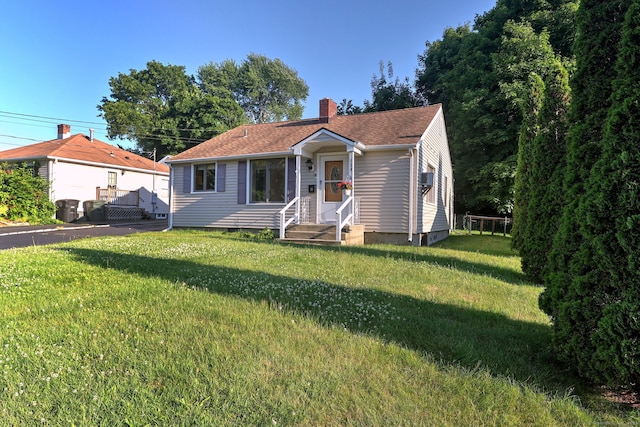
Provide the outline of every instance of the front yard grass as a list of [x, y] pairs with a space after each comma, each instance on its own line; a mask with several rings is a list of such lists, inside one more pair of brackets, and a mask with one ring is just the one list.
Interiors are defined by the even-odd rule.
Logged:
[[597, 423], [630, 424], [640, 420], [638, 413], [608, 402], [557, 364], [549, 348], [549, 320], [536, 306], [541, 288], [527, 281], [519, 267], [519, 257], [509, 249], [510, 239], [496, 236], [453, 236], [435, 247], [423, 248], [381, 245], [331, 248], [250, 241], [233, 234], [182, 230], [0, 251], [0, 425], [460, 425], [593, 425]]

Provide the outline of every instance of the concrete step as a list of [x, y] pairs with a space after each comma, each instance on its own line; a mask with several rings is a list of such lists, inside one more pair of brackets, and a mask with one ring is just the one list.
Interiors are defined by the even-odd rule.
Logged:
[[288, 238], [279, 240], [286, 243], [303, 244], [313, 245], [328, 246], [339, 246], [344, 244], [344, 241], [329, 240], [317, 239], [304, 239]]
[[295, 243], [302, 243], [328, 245], [355, 244], [364, 244], [364, 226], [361, 225], [351, 226], [349, 232], [341, 232], [341, 241], [335, 241], [336, 233], [335, 225], [319, 224], [299, 224], [289, 227], [286, 231], [284, 241]]
[[297, 224], [289, 226], [288, 231], [309, 231], [321, 233], [322, 232], [335, 232], [335, 226], [328, 224]]
[[335, 240], [335, 227], [334, 230], [328, 232], [306, 231], [291, 230], [287, 230], [286, 235], [287, 238], [301, 239], [310, 240], [314, 239], [319, 240]]

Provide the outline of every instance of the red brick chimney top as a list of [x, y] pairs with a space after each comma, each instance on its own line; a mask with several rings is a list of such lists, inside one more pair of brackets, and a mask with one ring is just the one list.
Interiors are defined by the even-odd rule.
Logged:
[[329, 98], [325, 98], [320, 100], [320, 108], [319, 121], [322, 123], [329, 123], [333, 117], [337, 116], [337, 105], [334, 101]]

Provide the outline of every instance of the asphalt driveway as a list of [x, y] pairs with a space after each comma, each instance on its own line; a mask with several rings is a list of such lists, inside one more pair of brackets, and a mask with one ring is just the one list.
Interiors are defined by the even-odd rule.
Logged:
[[142, 232], [159, 231], [166, 229], [168, 225], [167, 220], [146, 220], [137, 222], [104, 224], [72, 223], [38, 226], [16, 226], [0, 227], [0, 250], [14, 248], [65, 242], [83, 238], [102, 236], [120, 236]]

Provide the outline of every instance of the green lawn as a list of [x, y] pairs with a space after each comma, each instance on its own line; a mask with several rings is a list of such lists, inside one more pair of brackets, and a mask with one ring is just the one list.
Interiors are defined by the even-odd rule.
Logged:
[[425, 425], [429, 426], [494, 425], [559, 425], [630, 424], [640, 421], [639, 413], [610, 404], [556, 363], [549, 348], [550, 330], [546, 316], [536, 306], [541, 288], [528, 282], [519, 267], [519, 257], [509, 249], [510, 239], [499, 236], [453, 236], [436, 247], [424, 248], [379, 245], [335, 248], [296, 246], [240, 239], [238, 235], [187, 230], [77, 241], [59, 245], [0, 251], [0, 425]]

